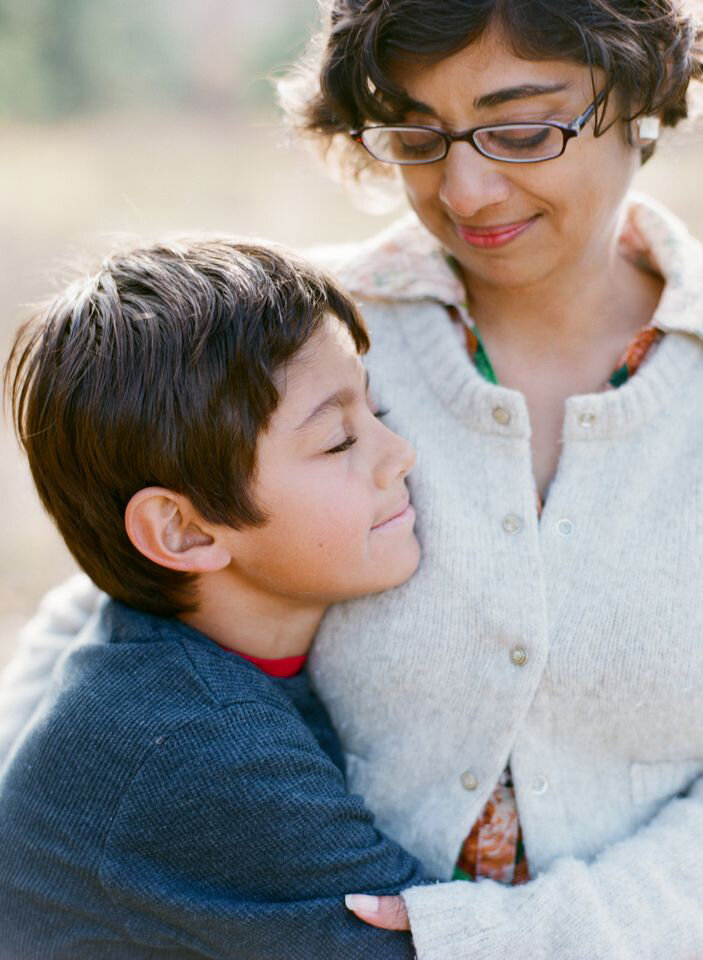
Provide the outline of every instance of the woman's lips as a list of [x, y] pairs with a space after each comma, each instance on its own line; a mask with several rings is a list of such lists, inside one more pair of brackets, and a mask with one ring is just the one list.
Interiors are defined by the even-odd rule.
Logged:
[[469, 227], [455, 224], [456, 231], [460, 238], [472, 246], [487, 249], [492, 249], [504, 246], [528, 230], [538, 220], [538, 215], [529, 219], [509, 224], [498, 225], [489, 227]]

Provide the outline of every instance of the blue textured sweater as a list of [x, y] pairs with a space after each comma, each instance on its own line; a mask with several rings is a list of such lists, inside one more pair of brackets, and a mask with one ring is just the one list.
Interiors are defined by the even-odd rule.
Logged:
[[225, 651], [179, 621], [154, 618], [110, 602], [97, 628], [81, 638], [59, 665], [51, 689], [16, 744], [0, 775], [0, 956], [5, 960], [116, 960], [222, 958], [229, 960], [361, 960], [410, 958], [413, 954], [410, 936], [366, 927], [343, 907], [346, 892], [396, 892], [424, 880], [419, 863], [374, 828], [372, 817], [358, 796], [346, 793], [340, 750], [326, 713], [302, 676], [274, 681], [248, 662]]

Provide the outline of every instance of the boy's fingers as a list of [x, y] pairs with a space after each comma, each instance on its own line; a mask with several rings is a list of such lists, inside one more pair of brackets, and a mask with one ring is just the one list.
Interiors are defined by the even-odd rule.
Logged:
[[401, 896], [373, 896], [357, 894], [345, 896], [346, 907], [367, 924], [389, 930], [409, 931], [410, 927], [407, 912]]

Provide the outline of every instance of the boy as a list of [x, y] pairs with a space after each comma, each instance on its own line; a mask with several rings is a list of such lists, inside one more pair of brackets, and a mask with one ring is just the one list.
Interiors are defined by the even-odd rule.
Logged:
[[39, 493], [74, 555], [95, 583], [112, 598], [60, 663], [52, 687], [11, 751], [0, 777], [0, 958], [158, 958], [406, 958], [412, 956], [411, 938], [362, 925], [343, 906], [346, 892], [394, 893], [424, 880], [419, 863], [376, 831], [360, 799], [345, 792], [339, 747], [326, 715], [300, 671], [317, 626], [330, 602], [399, 585], [415, 571], [420, 556], [405, 479], [415, 460], [411, 446], [384, 426], [371, 404], [360, 356], [368, 347], [368, 335], [352, 303], [329, 279], [278, 250], [230, 241], [199, 240], [137, 249], [106, 261], [100, 274], [74, 284], [19, 334], [5, 375], [17, 426]]

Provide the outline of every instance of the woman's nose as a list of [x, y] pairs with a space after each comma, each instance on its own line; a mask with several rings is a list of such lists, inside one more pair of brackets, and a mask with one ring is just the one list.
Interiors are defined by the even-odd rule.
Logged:
[[449, 212], [463, 219], [471, 218], [483, 208], [502, 203], [508, 199], [510, 192], [510, 184], [504, 173], [499, 167], [499, 162], [482, 156], [468, 143], [459, 142], [452, 145], [443, 163], [443, 175], [439, 193], [439, 200]]

